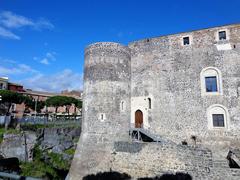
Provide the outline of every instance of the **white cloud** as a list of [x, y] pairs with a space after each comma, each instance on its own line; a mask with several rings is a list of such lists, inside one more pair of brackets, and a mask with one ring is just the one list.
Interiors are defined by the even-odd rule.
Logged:
[[3, 38], [11, 39], [20, 40], [21, 38], [10, 31], [2, 27], [0, 27], [0, 36], [5, 37]]
[[[4, 59], [0, 57], [0, 77], [10, 77], [10, 80], [11, 78], [13, 82], [19, 83], [23, 85], [25, 89], [30, 88], [34, 90], [46, 91], [55, 92], [59, 92], [63, 90], [78, 90], [82, 89], [82, 83], [83, 77], [81, 73], [76, 73], [69, 69], [65, 69], [59, 72], [52, 74], [44, 74], [44, 72], [41, 72], [36, 70], [30, 66], [25, 64], [18, 63], [15, 61], [7, 59]], [[18, 79], [19, 80], [14, 80], [14, 79]]]
[[[44, 58], [43, 58], [39, 61], [41, 64], [48, 65], [53, 61], [56, 61], [56, 57], [54, 56], [56, 56], [56, 52], [49, 52], [47, 53], [46, 54]], [[34, 59], [38, 60], [37, 59], [36, 56]]]
[[40, 62], [40, 63], [45, 65], [49, 65], [49, 62], [47, 58], [43, 58]]
[[12, 13], [14, 12], [8, 11], [1, 11], [0, 14], [0, 36], [5, 38], [18, 40], [22, 39], [20, 37], [12, 32], [13, 29], [18, 29], [24, 27], [31, 27], [31, 28], [36, 30], [49, 29], [53, 29], [54, 27], [54, 26], [49, 20], [42, 18], [38, 19], [40, 20], [35, 20], [35, 21], [23, 16]]
[[82, 89], [82, 74], [73, 72], [72, 70], [68, 69], [64, 69], [63, 71], [50, 75], [38, 74], [35, 76], [22, 80], [22, 83], [28, 88], [34, 89], [35, 90], [46, 91], [55, 92], [59, 92], [63, 90], [77, 90]]
[[0, 68], [0, 77], [3, 76], [16, 75], [30, 73], [37, 73], [39, 72], [29, 66], [25, 64], [20, 64], [12, 63], [16, 65], [9, 64], [9, 66], [5, 66], [5, 67], [1, 65]]
[[14, 12], [8, 11], [4, 11], [0, 13], [0, 23], [4, 26], [11, 29], [11, 28], [15, 28], [26, 27], [26, 26], [35, 28], [36, 29], [53, 29], [54, 27], [54, 26], [51, 22], [47, 20], [42, 18], [36, 21], [34, 21], [26, 17], [19, 15], [12, 13]]
[[48, 52], [47, 54], [46, 52], [46, 57], [51, 60], [54, 61], [56, 60], [56, 56], [55, 58], [56, 53], [54, 52]]

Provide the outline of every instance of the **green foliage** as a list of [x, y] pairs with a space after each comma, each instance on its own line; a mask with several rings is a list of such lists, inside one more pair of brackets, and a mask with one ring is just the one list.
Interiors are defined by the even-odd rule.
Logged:
[[72, 97], [62, 96], [51, 96], [53, 97], [49, 97], [46, 101], [46, 104], [47, 106], [51, 106], [56, 107], [56, 113], [58, 108], [58, 107], [65, 106], [67, 106], [67, 112], [69, 108], [69, 106], [72, 106], [70, 105], [75, 104], [76, 107], [81, 108], [82, 106], [82, 102]]
[[72, 123], [58, 124], [57, 121], [55, 125], [54, 123], [48, 124], [21, 124], [21, 129], [25, 131], [28, 130], [33, 131], [37, 131], [38, 129], [51, 128], [67, 128], [65, 127], [71, 128], [75, 128], [80, 127], [80, 123]]
[[[27, 176], [41, 178], [47, 177], [54, 180], [58, 180], [62, 179], [58, 173], [57, 169], [60, 168], [60, 171], [62, 167], [64, 168], [66, 167], [62, 164], [67, 164], [61, 157], [61, 155], [49, 153], [46, 152], [41, 150], [38, 146], [35, 146], [33, 150], [33, 162], [21, 162], [21, 164], [20, 166], [22, 171], [21, 174], [23, 176]], [[49, 157], [49, 162], [46, 162], [44, 156], [44, 155]], [[60, 161], [61, 159], [61, 163]]]
[[27, 176], [39, 178], [43, 178], [47, 176], [51, 176], [52, 179], [61, 179], [58, 176], [58, 175], [54, 168], [43, 162], [39, 160], [36, 160], [32, 162], [22, 162], [20, 166], [22, 171], [21, 175], [23, 176]]
[[82, 107], [82, 101], [78, 100], [74, 103], [77, 108], [81, 109]]
[[25, 96], [19, 93], [7, 90], [0, 90], [0, 94], [2, 98], [2, 100], [0, 102], [2, 105], [3, 103], [5, 107], [4, 109], [5, 113], [9, 113], [10, 109], [10, 108], [12, 105], [13, 104], [19, 104], [24, 103], [28, 101], [29, 101], [29, 97], [27, 96]]
[[68, 161], [64, 160], [63, 155], [51, 152], [49, 153], [48, 154], [49, 158], [50, 156], [50, 165], [51, 163], [53, 167], [61, 170], [68, 170], [70, 167], [70, 163]]
[[10, 103], [21, 104], [21, 103], [26, 101], [27, 97], [22, 95], [22, 94], [15, 92], [7, 90], [0, 90], [0, 95], [2, 96], [2, 100], [1, 103]]
[[75, 152], [75, 149], [73, 148], [71, 148], [66, 150], [63, 152], [69, 155], [73, 156]]
[[[27, 97], [25, 103], [25, 104], [27, 108], [32, 108], [30, 109], [35, 110], [35, 105], [37, 109], [36, 110], [39, 114], [41, 111], [44, 107], [46, 103], [43, 101], [37, 101], [36, 103], [35, 99], [34, 99], [31, 97]], [[37, 103], [37, 107], [36, 105]]]

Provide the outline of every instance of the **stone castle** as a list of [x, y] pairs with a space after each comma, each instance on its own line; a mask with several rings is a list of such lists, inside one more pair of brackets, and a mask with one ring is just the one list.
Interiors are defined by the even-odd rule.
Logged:
[[182, 172], [190, 174], [193, 179], [233, 179], [240, 180], [240, 50], [240, 24], [224, 26], [135, 41], [126, 46], [117, 43], [103, 42], [92, 44], [85, 49], [85, 58], [83, 104], [83, 113], [82, 132], [68, 178], [72, 180], [78, 180], [87, 175], [110, 170], [127, 173], [133, 178], [144, 177], [151, 177], [167, 173]]

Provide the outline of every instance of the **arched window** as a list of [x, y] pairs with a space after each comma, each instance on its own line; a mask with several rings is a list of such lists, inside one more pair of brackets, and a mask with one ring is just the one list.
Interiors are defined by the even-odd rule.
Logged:
[[217, 68], [213, 67], [207, 67], [202, 70], [200, 75], [201, 77], [201, 93], [203, 96], [206, 95], [221, 95], [223, 91], [222, 88], [222, 78], [221, 73]]
[[219, 128], [227, 128], [228, 126], [229, 119], [229, 115], [226, 107], [223, 106], [219, 104], [215, 104], [211, 106], [210, 106], [207, 111], [208, 125], [208, 126], [210, 129]]
[[152, 108], [151, 99], [152, 98], [148, 98], [148, 108], [151, 109]]

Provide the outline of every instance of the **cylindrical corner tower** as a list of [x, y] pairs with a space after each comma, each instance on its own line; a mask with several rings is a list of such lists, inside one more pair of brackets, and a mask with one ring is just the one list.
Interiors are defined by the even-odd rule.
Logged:
[[108, 171], [111, 167], [111, 159], [110, 155], [112, 152], [115, 141], [124, 141], [128, 140], [129, 125], [130, 119], [130, 71], [131, 65], [130, 58], [130, 52], [129, 48], [117, 43], [107, 42], [102, 43], [96, 43], [91, 45], [86, 48], [85, 53], [84, 81], [83, 104], [82, 113], [83, 111], [82, 132], [70, 171], [69, 178], [72, 179], [79, 179], [89, 174], [96, 173], [102, 171]]

